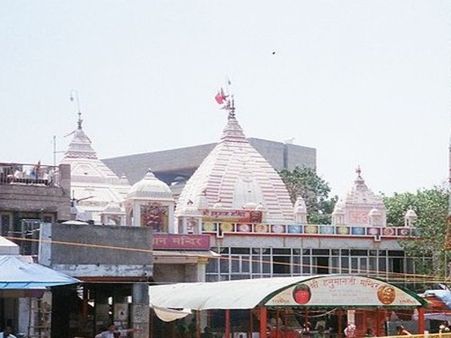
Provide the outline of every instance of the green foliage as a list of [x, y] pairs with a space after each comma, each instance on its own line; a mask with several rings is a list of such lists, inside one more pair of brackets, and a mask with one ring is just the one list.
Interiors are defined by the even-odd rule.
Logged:
[[302, 196], [305, 201], [307, 209], [309, 223], [320, 224], [330, 224], [331, 220], [331, 215], [338, 197], [336, 196], [329, 198], [330, 188], [327, 182], [316, 174], [314, 169], [303, 167], [297, 167], [292, 171], [285, 169], [279, 172], [279, 173], [288, 190], [292, 203], [294, 204], [298, 196]]
[[[405, 249], [407, 255], [420, 258], [416, 261], [417, 272], [444, 276], [446, 269], [446, 257], [447, 253], [444, 249], [448, 210], [449, 190], [442, 187], [436, 187], [431, 189], [423, 189], [419, 190], [415, 193], [396, 193], [390, 197], [384, 197], [384, 202], [387, 209], [387, 224], [394, 226], [404, 226], [404, 214], [410, 207], [416, 212], [418, 219], [415, 225], [421, 237], [419, 240], [406, 240], [400, 241], [401, 246]], [[429, 260], [419, 259], [423, 256], [432, 257], [432, 265]]]

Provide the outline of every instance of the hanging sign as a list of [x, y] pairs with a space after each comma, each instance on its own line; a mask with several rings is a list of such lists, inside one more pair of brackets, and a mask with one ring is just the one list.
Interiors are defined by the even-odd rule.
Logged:
[[332, 276], [328, 277], [316, 277], [290, 287], [273, 296], [265, 305], [270, 306], [282, 306], [286, 305], [291, 306], [398, 306], [420, 306], [421, 304], [418, 300], [404, 291], [387, 283], [377, 280], [369, 278], [357, 276]]

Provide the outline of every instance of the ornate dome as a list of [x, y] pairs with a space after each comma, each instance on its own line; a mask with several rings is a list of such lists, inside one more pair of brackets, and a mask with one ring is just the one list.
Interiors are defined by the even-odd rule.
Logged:
[[295, 214], [298, 213], [306, 214], [307, 212], [307, 208], [304, 199], [301, 197], [303, 196], [298, 196], [298, 198], [296, 200], [294, 207], [294, 212]]
[[361, 170], [359, 166], [356, 170], [357, 176], [351, 189], [344, 198], [339, 201], [334, 211], [335, 214], [339, 209], [339, 208], [343, 210], [345, 214], [345, 223], [351, 225], [368, 225], [369, 217], [380, 217], [380, 225], [385, 226], [386, 222], [386, 209], [381, 197], [373, 193], [367, 186], [361, 175]]
[[368, 214], [368, 216], [372, 217], [377, 216], [381, 216], [381, 212], [376, 208], [373, 208], [373, 210], [372, 208]]
[[358, 204], [369, 205], [373, 208], [380, 209], [385, 209], [384, 204], [383, 206], [382, 198], [374, 194], [366, 185], [364, 180], [361, 175], [361, 170], [359, 166], [356, 170], [357, 177], [351, 190], [347, 194], [343, 202], [344, 205], [346, 206], [350, 204]]
[[267, 161], [248, 142], [232, 111], [229, 116], [220, 141], [205, 159], [188, 181], [180, 195], [176, 210], [176, 216], [184, 215], [184, 209], [188, 207], [187, 201], [194, 201], [204, 190], [209, 205], [217, 209], [241, 209], [250, 203], [257, 206], [261, 204], [265, 212], [266, 222], [288, 222], [293, 221], [293, 207], [286, 188], [280, 177]]
[[122, 213], [124, 212], [123, 209], [120, 204], [114, 201], [111, 201], [103, 210], [102, 212], [105, 213]]
[[115, 174], [101, 161], [97, 157], [96, 153], [92, 147], [91, 141], [82, 128], [82, 121], [79, 117], [77, 129], [73, 133], [73, 137], [61, 162], [62, 163], [71, 165], [71, 194], [73, 198], [79, 201], [78, 206], [88, 214], [96, 222], [100, 222], [100, 214], [110, 202], [121, 203], [125, 198], [130, 186], [126, 178], [120, 178]]
[[134, 184], [128, 192], [127, 199], [133, 198], [140, 199], [169, 200], [173, 200], [172, 192], [167, 184], [157, 179], [150, 169], [149, 169], [143, 179]]

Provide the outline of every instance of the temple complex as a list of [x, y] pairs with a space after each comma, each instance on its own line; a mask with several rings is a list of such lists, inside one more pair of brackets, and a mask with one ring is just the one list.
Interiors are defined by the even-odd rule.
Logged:
[[381, 198], [373, 193], [365, 183], [360, 168], [356, 170], [357, 177], [348, 193], [339, 200], [332, 215], [332, 224], [308, 224], [305, 201], [301, 197], [292, 205], [286, 187], [275, 170], [248, 142], [237, 120], [234, 107], [229, 107], [229, 115], [219, 143], [212, 150], [186, 184], [180, 195], [175, 212], [178, 224], [176, 228], [179, 233], [196, 233], [209, 234], [212, 249], [222, 257], [210, 260], [207, 267], [206, 280], [211, 281], [281, 276], [292, 276], [302, 274], [355, 273], [389, 278], [394, 273], [414, 273], [413, 260], [405, 255], [398, 242], [400, 238], [416, 236], [413, 218], [408, 220], [405, 227], [386, 227], [386, 210]]

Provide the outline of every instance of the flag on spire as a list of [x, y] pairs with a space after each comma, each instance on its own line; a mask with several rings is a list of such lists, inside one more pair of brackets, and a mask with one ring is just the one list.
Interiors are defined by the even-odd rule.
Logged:
[[221, 88], [218, 92], [215, 97], [216, 102], [219, 104], [224, 104], [226, 102], [227, 96], [226, 94], [225, 96], [223, 89]]

